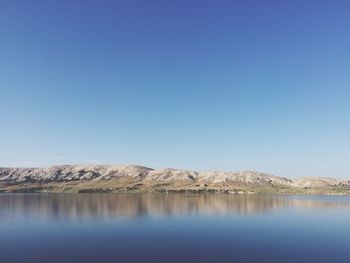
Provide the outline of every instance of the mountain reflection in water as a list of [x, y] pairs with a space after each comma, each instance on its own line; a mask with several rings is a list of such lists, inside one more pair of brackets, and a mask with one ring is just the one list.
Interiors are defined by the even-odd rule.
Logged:
[[154, 216], [173, 216], [191, 214], [218, 215], [250, 215], [266, 213], [271, 213], [277, 210], [288, 209], [321, 209], [325, 210], [337, 208], [350, 209], [350, 200], [346, 197], [318, 197], [296, 196], [254, 195], [212, 194], [202, 194], [198, 195], [184, 194], [32, 194], [0, 194], [0, 220], [2, 216], [10, 216], [11, 214], [40, 217], [40, 219], [74, 219], [78, 217], [91, 218], [99, 218], [115, 216], [131, 217]]

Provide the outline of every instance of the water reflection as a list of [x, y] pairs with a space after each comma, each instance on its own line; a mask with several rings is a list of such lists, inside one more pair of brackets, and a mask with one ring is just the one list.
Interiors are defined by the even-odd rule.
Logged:
[[241, 195], [219, 194], [186, 195], [184, 194], [141, 194], [2, 194], [0, 197], [0, 219], [5, 216], [18, 216], [18, 215], [34, 217], [40, 217], [40, 219], [75, 219], [79, 217], [88, 218], [99, 218], [115, 216], [140, 217], [145, 216], [173, 216], [189, 214], [226, 215], [231, 214], [246, 215], [266, 213], [271, 213], [277, 210], [286, 209], [317, 209], [350, 208], [350, 199], [347, 197], [308, 197], [261, 195]]

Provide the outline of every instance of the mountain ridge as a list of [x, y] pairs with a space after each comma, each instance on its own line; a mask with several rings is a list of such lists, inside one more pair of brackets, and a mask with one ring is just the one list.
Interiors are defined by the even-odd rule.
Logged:
[[65, 192], [69, 190], [73, 192], [96, 191], [116, 192], [125, 191], [129, 192], [150, 191], [199, 191], [252, 192], [279, 192], [282, 190], [288, 192], [292, 189], [296, 190], [300, 189], [333, 188], [342, 192], [347, 192], [350, 185], [350, 180], [346, 179], [326, 177], [307, 177], [292, 179], [254, 171], [198, 171], [169, 168], [155, 169], [138, 165], [97, 165], [60, 165], [30, 168], [20, 168], [6, 167], [0, 168], [0, 191], [4, 192], [27, 191], [44, 191]]

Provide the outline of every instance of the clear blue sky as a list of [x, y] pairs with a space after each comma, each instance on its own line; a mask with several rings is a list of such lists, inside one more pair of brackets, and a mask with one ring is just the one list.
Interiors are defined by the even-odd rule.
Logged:
[[132, 163], [155, 167], [171, 167], [204, 170], [257, 170], [284, 176], [323, 176], [350, 177], [350, 1], [291, 0], [261, 1], [182, 0], [170, 1], [86, 1], [70, 0], [55, 1], [1, 0], [0, 8], [0, 166], [37, 166], [55, 164], [98, 163]]

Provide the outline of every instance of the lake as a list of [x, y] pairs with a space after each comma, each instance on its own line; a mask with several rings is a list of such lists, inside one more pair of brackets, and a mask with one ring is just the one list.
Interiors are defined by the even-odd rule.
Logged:
[[0, 263], [31, 262], [151, 262], [169, 263], [174, 262], [299, 262], [315, 263], [330, 262], [350, 262], [350, 197], [320, 196], [281, 196], [267, 195], [195, 194], [0, 194]]

